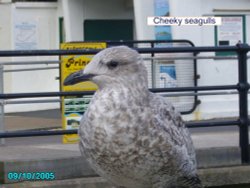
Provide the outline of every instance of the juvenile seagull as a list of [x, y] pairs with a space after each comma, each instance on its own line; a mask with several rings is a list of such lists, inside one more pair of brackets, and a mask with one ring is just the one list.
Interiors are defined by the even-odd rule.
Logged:
[[90, 80], [97, 84], [99, 89], [95, 93], [82, 119], [79, 130], [80, 140], [80, 148], [81, 152], [95, 171], [118, 187], [131, 188], [198, 188], [202, 187], [199, 179], [197, 175], [195, 152], [194, 147], [189, 132], [184, 123], [180, 115], [166, 99], [149, 91], [147, 83], [147, 72], [140, 55], [136, 51], [124, 46], [106, 48], [93, 57], [92, 61], [82, 70], [72, 74], [65, 79], [64, 85], [71, 85], [83, 81]]

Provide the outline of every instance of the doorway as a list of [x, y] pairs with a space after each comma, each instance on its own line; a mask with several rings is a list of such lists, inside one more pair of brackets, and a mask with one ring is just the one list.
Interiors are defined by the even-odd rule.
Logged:
[[133, 40], [133, 20], [85, 20], [84, 23], [84, 40], [87, 41], [95, 41], [114, 40]]

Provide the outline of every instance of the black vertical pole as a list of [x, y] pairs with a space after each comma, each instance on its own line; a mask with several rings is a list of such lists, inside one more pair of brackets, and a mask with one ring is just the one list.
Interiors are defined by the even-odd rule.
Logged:
[[238, 87], [239, 93], [239, 110], [240, 128], [239, 126], [240, 132], [240, 139], [241, 155], [241, 159], [243, 164], [248, 163], [250, 162], [249, 153], [249, 141], [248, 126], [249, 122], [248, 115], [248, 94], [249, 86], [247, 78], [247, 53], [250, 47], [246, 44], [237, 44], [238, 50], [238, 72], [239, 84], [238, 82], [239, 89]]
[[[151, 54], [152, 59], [151, 60], [151, 65], [152, 75], [151, 79], [152, 83], [152, 88], [155, 88], [155, 69], [153, 56], [154, 58], [155, 54], [153, 51]], [[154, 48], [155, 46], [154, 42], [150, 42], [151, 46], [151, 48]]]

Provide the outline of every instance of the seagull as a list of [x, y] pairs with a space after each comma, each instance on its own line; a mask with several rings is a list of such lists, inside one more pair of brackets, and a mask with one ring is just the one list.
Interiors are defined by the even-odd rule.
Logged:
[[195, 151], [189, 132], [182, 119], [181, 115], [175, 109], [170, 102], [163, 97], [148, 90], [147, 75], [147, 71], [140, 54], [135, 50], [125, 46], [117, 46], [104, 49], [96, 54], [88, 65], [83, 69], [68, 76], [64, 81], [64, 85], [71, 85], [86, 81], [91, 81], [97, 84], [98, 88], [82, 118], [78, 132], [80, 137], [79, 147], [82, 154], [96, 172], [101, 176], [105, 178], [116, 187], [123, 188], [202, 188], [201, 182], [197, 174], [197, 169]]

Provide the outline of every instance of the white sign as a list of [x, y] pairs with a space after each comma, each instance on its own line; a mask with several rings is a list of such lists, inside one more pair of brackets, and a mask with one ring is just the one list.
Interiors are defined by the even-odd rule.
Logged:
[[37, 22], [35, 21], [16, 21], [14, 27], [14, 45], [16, 50], [26, 50], [37, 49], [38, 45], [38, 41]]
[[182, 25], [191, 26], [202, 26], [221, 25], [221, 17], [167, 17], [155, 16], [153, 17], [148, 17], [147, 21], [148, 25], [155, 26], [163, 26], [167, 25], [178, 26], [184, 26]]
[[217, 44], [218, 46], [225, 45], [235, 45], [240, 42], [244, 42], [243, 39], [243, 17], [241, 16], [234, 16], [228, 17], [230, 16], [224, 16], [226, 17], [222, 17], [222, 23], [221, 25], [217, 27]]

